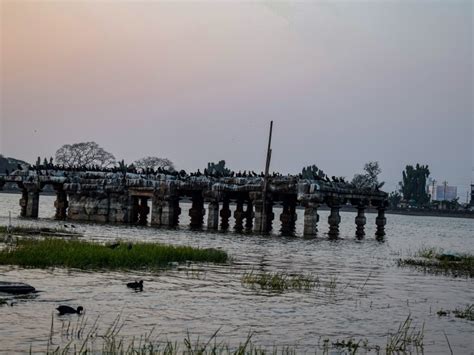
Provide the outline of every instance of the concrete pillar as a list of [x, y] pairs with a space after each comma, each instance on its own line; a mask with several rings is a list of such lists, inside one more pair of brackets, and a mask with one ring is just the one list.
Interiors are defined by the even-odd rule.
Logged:
[[304, 225], [303, 232], [304, 236], [313, 236], [317, 234], [317, 224], [319, 221], [319, 216], [317, 212], [318, 204], [314, 203], [309, 203], [305, 206], [304, 215]]
[[245, 228], [247, 231], [251, 231], [253, 227], [253, 219], [254, 217], [253, 204], [251, 200], [248, 200], [247, 202], [247, 206], [245, 211], [244, 214], [246, 220], [245, 224]]
[[204, 200], [201, 193], [197, 193], [192, 196], [192, 206], [189, 211], [189, 215], [191, 218], [190, 226], [194, 228], [198, 228], [202, 227], [204, 217], [205, 213], [204, 204]]
[[37, 189], [29, 189], [28, 191], [28, 195], [26, 207], [26, 217], [31, 218], [38, 218], [39, 206], [39, 190]]
[[146, 197], [141, 197], [140, 199], [140, 203], [138, 206], [138, 224], [142, 225], [146, 225], [147, 223], [147, 217], [150, 210], [150, 208], [148, 206], [148, 198]]
[[365, 235], [365, 229], [366, 220], [365, 213], [365, 206], [360, 205], [356, 207], [358, 212], [356, 218], [355, 216], [356, 232], [356, 237], [359, 238], [363, 238]]
[[378, 214], [376, 218], [376, 236], [378, 237], [382, 237], [385, 235], [385, 231], [384, 228], [386, 224], [385, 211], [385, 207], [378, 207]]
[[176, 226], [178, 224], [180, 211], [179, 204], [179, 198], [167, 197], [161, 201], [161, 225], [168, 227]]
[[60, 220], [65, 220], [67, 216], [68, 201], [66, 192], [61, 188], [56, 189], [56, 199], [54, 203], [55, 209], [56, 207], [55, 219]]
[[161, 226], [162, 208], [162, 204], [160, 198], [157, 196], [153, 196], [152, 201], [151, 218], [150, 225], [155, 226]]
[[296, 211], [296, 201], [290, 200], [283, 200], [283, 210], [280, 216], [281, 226], [281, 230], [282, 234], [287, 235], [293, 235], [295, 231], [295, 227], [297, 218]]
[[227, 230], [229, 227], [229, 219], [231, 216], [231, 212], [229, 206], [230, 201], [229, 200], [228, 198], [224, 198], [221, 211], [220, 210], [221, 224], [221, 229], [223, 230]]
[[328, 218], [329, 228], [329, 237], [337, 237], [339, 234], [339, 225], [341, 221], [341, 218], [339, 213], [340, 207], [340, 205], [336, 204], [331, 204], [330, 206], [329, 204], [330, 210], [330, 214]]
[[274, 214], [272, 210], [273, 202], [267, 199], [266, 204], [266, 210], [264, 215], [263, 210], [263, 203], [261, 199], [253, 201], [255, 208], [255, 219], [254, 223], [253, 230], [258, 233], [265, 233], [269, 232], [272, 228], [272, 222], [274, 218]]
[[243, 200], [240, 199], [236, 201], [236, 209], [234, 212], [235, 224], [234, 228], [237, 232], [241, 232], [243, 229], [243, 220], [245, 216], [245, 214], [243, 210]]
[[22, 217], [26, 217], [27, 215], [28, 194], [28, 192], [24, 187], [22, 190], [22, 196], [19, 202], [21, 208], [20, 215]]
[[217, 230], [219, 225], [219, 201], [217, 200], [213, 200], [209, 202], [208, 209], [208, 215], [207, 228], [210, 230]]

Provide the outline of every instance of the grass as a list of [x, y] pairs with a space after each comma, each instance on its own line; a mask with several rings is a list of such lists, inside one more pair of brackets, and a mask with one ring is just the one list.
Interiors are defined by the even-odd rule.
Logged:
[[309, 290], [317, 287], [320, 283], [319, 278], [303, 274], [289, 274], [281, 272], [272, 273], [270, 272], [265, 272], [255, 273], [253, 270], [244, 274], [241, 279], [241, 283], [252, 288], [258, 287], [264, 290], [282, 291], [289, 290]]
[[[167, 340], [165, 336], [155, 335], [155, 328], [137, 337], [125, 336], [121, 334], [125, 324], [120, 315], [108, 326], [102, 331], [98, 318], [89, 325], [86, 317], [75, 317], [74, 321], [62, 322], [61, 328], [57, 329], [54, 323], [54, 316], [52, 316], [50, 331], [47, 343], [46, 354], [145, 354], [153, 355], [196, 354], [202, 355], [209, 354], [234, 355], [297, 354], [299, 349], [291, 346], [277, 347], [264, 347], [257, 345], [254, 341], [254, 332], [249, 332], [244, 341], [237, 345], [231, 345], [224, 340], [218, 340], [219, 329], [207, 339], [202, 340], [198, 337], [193, 340], [188, 330], [180, 342]], [[352, 338], [335, 341], [327, 338], [314, 345], [314, 353], [331, 354], [355, 354], [359, 353], [392, 354], [423, 353], [424, 341], [424, 326], [419, 329], [413, 326], [412, 320], [410, 316], [392, 333], [388, 333], [385, 345], [372, 344], [366, 339], [357, 340]]]
[[23, 226], [0, 226], [0, 234], [15, 234], [13, 235], [24, 234], [34, 235], [38, 234], [45, 235], [66, 234], [75, 235], [80, 235], [80, 233], [69, 229], [61, 228], [54, 228], [40, 227], [42, 228]]
[[452, 313], [457, 318], [465, 319], [470, 321], [474, 321], [474, 304], [470, 304], [472, 305], [469, 305], [464, 308], [456, 308], [456, 309], [452, 311], [448, 310], [444, 310], [442, 309], [437, 312], [437, 315], [441, 317], [444, 316], [448, 316]]
[[24, 267], [46, 268], [51, 267], [63, 267], [85, 269], [137, 269], [161, 267], [171, 262], [183, 262], [187, 261], [224, 263], [229, 259], [226, 252], [214, 249], [203, 249], [186, 246], [175, 246], [153, 243], [129, 243], [129, 246], [113, 249], [97, 243], [75, 240], [67, 240], [56, 238], [46, 238], [41, 240], [34, 240], [28, 239], [18, 240], [16, 246], [0, 251], [0, 265], [18, 265]]
[[398, 266], [408, 266], [422, 269], [426, 272], [436, 274], [440, 273], [457, 277], [457, 276], [474, 277], [474, 255], [470, 254], [460, 254], [452, 255], [443, 253], [443, 249], [431, 248], [422, 248], [417, 252], [413, 258], [398, 259]]

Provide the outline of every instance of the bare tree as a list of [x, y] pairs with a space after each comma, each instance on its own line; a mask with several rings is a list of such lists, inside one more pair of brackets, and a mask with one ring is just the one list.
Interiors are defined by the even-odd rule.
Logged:
[[380, 189], [384, 185], [384, 181], [379, 183], [378, 179], [378, 175], [382, 172], [378, 162], [369, 162], [365, 164], [364, 168], [365, 174], [356, 174], [352, 180], [352, 184], [356, 187], [362, 189]]
[[172, 161], [166, 158], [162, 158], [149, 156], [137, 160], [133, 163], [136, 168], [139, 169], [143, 170], [148, 169], [157, 169], [159, 168], [171, 171], [174, 171], [174, 165]]
[[68, 144], [64, 145], [56, 151], [55, 157], [56, 163], [69, 167], [76, 166], [98, 166], [102, 168], [105, 168], [115, 164], [116, 162], [114, 155], [106, 151], [95, 142], [83, 142], [70, 145]]

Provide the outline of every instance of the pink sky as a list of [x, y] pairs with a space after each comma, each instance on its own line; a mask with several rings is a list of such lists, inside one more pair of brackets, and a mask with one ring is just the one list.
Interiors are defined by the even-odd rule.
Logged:
[[470, 183], [473, 164], [473, 130], [472, 3], [468, 1], [439, 2], [406, 0], [390, 2], [245, 2], [59, 1], [1, 1], [1, 70], [0, 153], [34, 162], [38, 155], [51, 157], [62, 144], [94, 140], [121, 159], [132, 161], [145, 155], [165, 156], [187, 170], [201, 168], [209, 161], [225, 159], [231, 168], [262, 170], [267, 130], [270, 119], [275, 121], [273, 168], [282, 172], [299, 172], [303, 166], [315, 163], [329, 174], [351, 177], [369, 160], [380, 160], [388, 190], [394, 189], [406, 164], [429, 163], [434, 178], [460, 186], [460, 191]]

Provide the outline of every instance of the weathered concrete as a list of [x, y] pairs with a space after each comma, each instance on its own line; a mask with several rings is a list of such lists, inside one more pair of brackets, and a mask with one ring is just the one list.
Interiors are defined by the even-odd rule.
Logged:
[[208, 219], [207, 228], [210, 229], [217, 230], [219, 225], [219, 202], [216, 200], [212, 201], [210, 201], [208, 207]]
[[360, 204], [357, 208], [358, 212], [356, 218], [355, 216], [356, 232], [356, 237], [359, 238], [363, 238], [365, 235], [365, 226], [366, 222], [365, 211], [365, 206], [361, 205]]
[[[39, 193], [45, 185], [53, 185], [56, 191], [56, 218], [63, 219], [98, 222], [123, 223], [138, 223], [145, 224], [150, 210], [146, 202], [151, 202], [151, 225], [171, 227], [178, 224], [181, 211], [179, 204], [180, 198], [191, 198], [193, 202], [190, 210], [191, 224], [196, 227], [201, 227], [205, 215], [204, 201], [211, 203], [207, 220], [209, 229], [216, 229], [216, 218], [220, 220], [223, 231], [229, 227], [230, 209], [230, 201], [236, 201], [235, 220], [235, 228], [238, 232], [244, 229], [267, 233], [271, 230], [274, 217], [273, 205], [282, 203], [284, 212], [279, 217], [283, 233], [294, 231], [296, 220], [295, 209], [297, 205], [305, 206], [304, 235], [315, 235], [317, 231], [318, 216], [317, 209], [319, 205], [326, 204], [332, 209], [328, 219], [330, 237], [337, 236], [340, 222], [339, 208], [349, 202], [354, 206], [375, 207], [379, 208], [379, 214], [376, 220], [378, 237], [385, 234], [385, 208], [388, 197], [386, 193], [375, 189], [359, 189], [345, 182], [333, 182], [303, 179], [293, 176], [273, 176], [268, 179], [265, 213], [262, 204], [263, 178], [254, 176], [248, 177], [228, 177], [218, 178], [206, 176], [182, 176], [159, 174], [149, 175], [115, 172], [99, 172], [95, 171], [65, 172], [53, 170], [39, 173], [35, 171], [19, 171], [7, 176], [0, 176], [0, 185], [7, 183], [16, 183], [22, 191], [20, 202], [20, 216], [34, 218], [38, 216]], [[360, 209], [356, 221], [356, 236], [363, 237], [365, 217]], [[222, 206], [216, 217], [216, 206]]]

